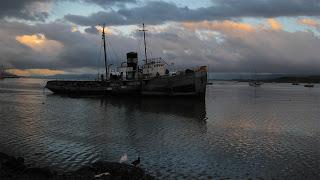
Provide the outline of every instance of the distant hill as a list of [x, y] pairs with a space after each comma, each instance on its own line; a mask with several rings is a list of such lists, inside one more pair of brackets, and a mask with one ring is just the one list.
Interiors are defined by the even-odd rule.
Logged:
[[208, 74], [208, 78], [209, 80], [224, 81], [247, 81], [255, 79], [263, 80], [268, 79], [274, 79], [287, 76], [291, 76], [287, 74], [279, 74], [263, 73], [254, 75], [251, 73], [215, 73], [209, 72]]
[[294, 83], [292, 82], [301, 83], [320, 83], [320, 76], [306, 76], [304, 77], [282, 77], [274, 79], [268, 80], [270, 82], [287, 83]]
[[3, 70], [0, 74], [2, 78], [19, 78], [20, 76], [15, 75], [4, 71]]
[[[274, 78], [266, 79], [260, 79], [258, 80], [264, 82], [269, 83], [273, 82], [280, 83], [320, 83], [320, 76], [285, 76], [283, 77]], [[245, 82], [251, 81], [253, 79], [233, 79], [234, 81]]]

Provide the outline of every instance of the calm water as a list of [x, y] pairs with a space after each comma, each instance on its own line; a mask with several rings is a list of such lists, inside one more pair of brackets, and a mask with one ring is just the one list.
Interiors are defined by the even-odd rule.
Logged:
[[75, 170], [81, 166], [99, 160], [118, 161], [124, 153], [128, 153], [129, 163], [141, 155], [142, 167], [149, 172], [163, 179], [185, 178], [194, 179], [230, 178], [234, 179], [261, 178], [316, 179], [320, 179], [320, 84], [310, 89], [289, 84], [265, 84], [259, 88], [250, 87], [245, 83], [215, 83], [209, 87], [205, 101], [182, 99], [148, 98], [120, 98], [84, 97], [80, 98], [52, 95], [48, 90], [44, 91], [43, 87], [46, 81], [35, 79], [8, 79], [0, 81], [0, 150], [16, 156], [24, 156], [28, 162], [38, 162], [43, 166], [51, 166], [61, 171], [66, 170]]

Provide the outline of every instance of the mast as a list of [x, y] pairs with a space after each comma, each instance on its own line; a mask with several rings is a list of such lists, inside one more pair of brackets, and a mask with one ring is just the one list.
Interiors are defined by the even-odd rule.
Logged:
[[104, 51], [104, 57], [105, 65], [106, 77], [106, 81], [108, 78], [108, 65], [107, 61], [106, 48], [106, 42], [105, 38], [106, 40], [105, 35], [105, 24], [103, 24], [102, 29], [103, 27], [102, 32], [102, 36]]
[[146, 43], [146, 39], [145, 32], [149, 30], [147, 30], [145, 29], [145, 25], [143, 22], [143, 29], [138, 31], [143, 31], [144, 39], [144, 44], [145, 58], [145, 63], [147, 63], [147, 54]]

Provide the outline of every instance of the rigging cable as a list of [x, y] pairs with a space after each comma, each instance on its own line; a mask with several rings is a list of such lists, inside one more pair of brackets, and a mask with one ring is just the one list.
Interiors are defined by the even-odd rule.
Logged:
[[99, 79], [100, 72], [100, 68], [99, 65], [101, 60], [102, 48], [102, 39], [99, 41], [101, 42], [100, 45], [100, 49], [98, 55], [99, 53], [98, 58], [96, 64], [97, 65], [98, 79]]
[[[139, 54], [137, 55], [142, 55], [143, 54], [141, 49], [142, 43], [142, 39], [144, 38], [140, 38], [139, 34], [141, 33], [137, 33], [140, 31], [138, 29], [136, 35], [136, 36], [138, 40], [138, 44], [136, 52]], [[141, 59], [143, 59], [142, 57]]]
[[[116, 59], [113, 61], [118, 61], [116, 60], [120, 61], [119, 60], [121, 61], [121, 58], [120, 57], [113, 47], [112, 47], [110, 42], [108, 40], [107, 42], [107, 47], [109, 47], [110, 51], [108, 51], [111, 52], [112, 50], [112, 52], [115, 56]], [[111, 59], [112, 59], [111, 56], [111, 54], [109, 53], [110, 55], [109, 54], [110, 58]]]

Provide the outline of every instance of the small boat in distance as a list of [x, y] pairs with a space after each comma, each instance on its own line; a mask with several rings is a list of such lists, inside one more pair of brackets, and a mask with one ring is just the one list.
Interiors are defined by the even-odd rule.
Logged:
[[146, 30], [143, 23], [143, 29], [139, 30], [143, 32], [145, 59], [143, 64], [139, 66], [138, 59], [138, 52], [131, 52], [127, 53], [127, 60], [118, 67], [110, 72], [106, 52], [106, 40], [105, 27], [102, 28], [102, 35], [104, 55], [105, 73], [105, 78], [103, 74], [98, 80], [86, 81], [62, 81], [58, 80], [52, 81], [48, 81], [45, 87], [55, 93], [60, 94], [67, 94], [76, 95], [85, 94], [96, 95], [100, 94], [105, 95], [125, 95], [123, 94], [132, 95], [159, 96], [200, 96], [204, 97], [206, 92], [207, 78], [207, 66], [202, 66], [172, 73], [165, 67], [168, 65], [162, 58], [147, 58], [147, 49], [145, 36]]
[[249, 86], [256, 87], [260, 87], [263, 83], [264, 82], [258, 81], [250, 81], [249, 84]]
[[293, 83], [291, 84], [293, 85], [300, 85], [300, 84], [295, 82]]
[[257, 75], [256, 69], [254, 72], [254, 76], [251, 81], [248, 82], [249, 86], [254, 87], [260, 87], [263, 83], [263, 82], [258, 80]]
[[305, 84], [304, 87], [313, 88], [314, 86], [314, 84], [312, 84], [308, 83], [310, 84]]

